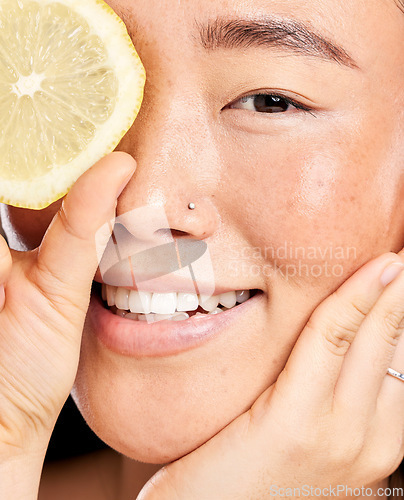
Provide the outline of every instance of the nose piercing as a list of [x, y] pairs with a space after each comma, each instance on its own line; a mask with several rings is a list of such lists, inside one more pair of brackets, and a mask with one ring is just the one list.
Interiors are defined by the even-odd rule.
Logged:
[[191, 202], [188, 206], [189, 210], [194, 210], [196, 207], [195, 203]]

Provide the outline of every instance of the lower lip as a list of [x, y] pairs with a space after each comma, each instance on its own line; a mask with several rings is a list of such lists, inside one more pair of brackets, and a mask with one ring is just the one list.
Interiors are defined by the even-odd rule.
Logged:
[[259, 293], [247, 301], [227, 311], [213, 315], [195, 316], [183, 321], [162, 321], [150, 324], [146, 322], [136, 321], [123, 318], [114, 314], [110, 310], [105, 308], [101, 299], [97, 293], [93, 291], [88, 314], [88, 319], [92, 330], [96, 336], [106, 348], [121, 355], [140, 358], [145, 357], [161, 357], [173, 355], [193, 349], [217, 337], [242, 316], [247, 313], [263, 295]]

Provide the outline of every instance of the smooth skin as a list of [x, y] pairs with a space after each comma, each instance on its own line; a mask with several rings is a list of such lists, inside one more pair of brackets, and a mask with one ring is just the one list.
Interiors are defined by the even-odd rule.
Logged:
[[[401, 276], [383, 290], [379, 277], [390, 262], [403, 260], [395, 254], [404, 246], [403, 166], [404, 53], [403, 49], [404, 17], [394, 0], [356, 0], [342, 5], [338, 0], [198, 2], [114, 0], [107, 2], [125, 19], [148, 74], [145, 97], [140, 115], [117, 149], [135, 158], [138, 168], [118, 200], [117, 215], [145, 205], [163, 206], [175, 236], [203, 238], [210, 247], [217, 283], [231, 289], [260, 288], [265, 296], [259, 307], [215, 341], [183, 355], [159, 360], [127, 360], [101, 349], [87, 324], [84, 328], [79, 361], [80, 338], [95, 264], [91, 238], [113, 208], [116, 183], [106, 175], [133, 161], [121, 152], [107, 157], [78, 181], [64, 202], [73, 208], [67, 218], [59, 214], [44, 238], [44, 234], [60, 206], [60, 202], [39, 213], [3, 206], [1, 214], [11, 249], [29, 251], [25, 254], [13, 252], [13, 268], [6, 250], [2, 262], [6, 301], [0, 317], [5, 367], [17, 391], [11, 394], [6, 380], [1, 389], [7, 417], [2, 424], [6, 457], [20, 446], [20, 457], [31, 457], [32, 473], [27, 473], [29, 494], [36, 488], [28, 478], [37, 478], [51, 428], [70, 389], [79, 362], [73, 393], [81, 412], [100, 437], [122, 454], [157, 466], [184, 457], [161, 472], [143, 493], [143, 498], [211, 498], [213, 492], [223, 498], [264, 498], [271, 484], [290, 487], [308, 484], [386, 485], [385, 479], [398, 467], [403, 455], [403, 383], [384, 375], [388, 365], [402, 371], [403, 346], [395, 347], [401, 333], [403, 284]], [[347, 49], [357, 66], [350, 67], [322, 58], [266, 47], [208, 50], [200, 46], [195, 24], [218, 18], [256, 18], [264, 14], [298, 20]], [[310, 113], [289, 105], [285, 112], [270, 114], [251, 109], [252, 102], [239, 99], [264, 92], [292, 99], [310, 109]], [[117, 473], [110, 478], [124, 499], [137, 494], [129, 478], [146, 469], [136, 461], [113, 458]], [[68, 221], [63, 250], [76, 256], [74, 229], [86, 237], [86, 256], [65, 264], [58, 248], [64, 230], [58, 220]], [[104, 186], [110, 182], [111, 190], [99, 192], [85, 208], [79, 202], [88, 198], [88, 184]], [[286, 245], [306, 250], [297, 256], [279, 252]], [[56, 381], [43, 395], [43, 379]], [[8, 473], [19, 461], [5, 461]], [[198, 208], [191, 212], [186, 207], [191, 200]], [[96, 214], [93, 227], [87, 211]], [[71, 354], [66, 357], [66, 335]], [[56, 278], [44, 268], [57, 270]], [[329, 253], [339, 247], [344, 254]]]

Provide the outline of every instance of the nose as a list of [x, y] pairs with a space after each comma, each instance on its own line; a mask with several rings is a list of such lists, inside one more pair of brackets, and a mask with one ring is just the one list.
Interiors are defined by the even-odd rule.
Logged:
[[191, 278], [193, 285], [193, 290], [199, 289], [200, 283], [213, 292], [215, 282], [212, 265], [206, 242], [193, 238], [181, 238], [178, 234], [173, 235], [171, 229], [164, 229], [169, 227], [164, 211], [157, 207], [146, 206], [136, 208], [117, 217], [114, 222], [114, 228], [109, 222], [99, 230], [98, 239], [100, 243], [109, 234], [106, 248], [101, 244], [98, 251], [99, 261], [99, 268], [96, 277], [111, 285], [125, 287], [135, 286], [140, 283], [160, 278], [188, 268], [187, 279]]
[[[145, 98], [141, 111], [132, 128], [121, 142], [118, 149], [132, 155], [137, 160], [137, 170], [118, 200], [117, 215], [121, 217], [139, 208], [145, 215], [142, 224], [127, 220], [125, 224], [132, 234], [144, 240], [152, 239], [155, 245], [159, 240], [167, 242], [168, 236], [205, 240], [214, 234], [220, 223], [220, 217], [215, 201], [218, 185], [218, 171], [220, 163], [218, 149], [209, 126], [207, 113], [203, 111], [202, 104], [195, 106], [195, 99], [160, 95], [152, 101]], [[153, 218], [156, 211], [164, 210], [165, 218]], [[157, 99], [172, 103], [168, 106], [159, 105]], [[147, 223], [148, 212], [153, 219]]]

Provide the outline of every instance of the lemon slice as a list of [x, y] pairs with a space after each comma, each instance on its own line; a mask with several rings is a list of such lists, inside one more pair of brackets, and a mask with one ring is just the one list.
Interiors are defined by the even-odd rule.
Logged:
[[100, 0], [0, 0], [0, 202], [25, 208], [41, 209], [65, 195], [80, 175], [102, 157], [114, 150], [135, 119], [141, 105], [145, 80], [145, 71], [122, 21], [107, 4]]

